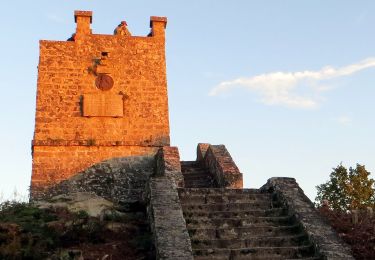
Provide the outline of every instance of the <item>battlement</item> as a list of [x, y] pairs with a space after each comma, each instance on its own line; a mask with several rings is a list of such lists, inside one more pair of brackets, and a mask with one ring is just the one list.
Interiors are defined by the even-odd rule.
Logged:
[[[93, 19], [93, 13], [90, 11], [78, 11], [78, 10], [74, 12], [74, 20], [77, 25], [75, 34], [71, 40], [77, 40], [79, 37], [92, 34], [91, 26]], [[151, 16], [150, 19], [150, 24], [151, 32], [146, 37], [160, 37], [165, 38], [165, 31], [167, 23], [167, 17]], [[127, 21], [122, 21], [117, 27], [114, 32], [115, 35], [127, 36], [131, 36], [131, 35], [127, 28]]]

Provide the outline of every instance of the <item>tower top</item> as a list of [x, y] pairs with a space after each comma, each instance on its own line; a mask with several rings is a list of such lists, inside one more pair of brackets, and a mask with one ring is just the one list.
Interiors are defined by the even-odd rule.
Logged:
[[[81, 35], [88, 34], [92, 34], [91, 27], [90, 29], [92, 23], [93, 17], [93, 12], [91, 11], [87, 11], [78, 10], [74, 11], [74, 20], [77, 25], [76, 30], [76, 34]], [[150, 25], [151, 31], [149, 35], [147, 36], [165, 36], [164, 31], [166, 29], [167, 21], [167, 17], [155, 16], [151, 16], [150, 19]], [[128, 25], [126, 21], [121, 21], [120, 25], [115, 29], [115, 34], [118, 34], [130, 36], [130, 33], [117, 33], [121, 26], [125, 27]]]

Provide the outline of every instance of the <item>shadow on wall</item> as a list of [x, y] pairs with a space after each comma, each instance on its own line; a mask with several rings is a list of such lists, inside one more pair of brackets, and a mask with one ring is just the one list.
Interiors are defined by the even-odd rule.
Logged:
[[144, 192], [147, 181], [154, 172], [155, 166], [155, 157], [151, 155], [149, 156], [132, 156], [119, 158], [115, 158], [103, 161], [92, 166], [72, 177], [46, 189], [40, 188], [34, 192], [33, 200], [47, 200], [58, 195], [63, 195], [81, 192], [90, 192], [113, 202], [121, 204], [135, 203], [144, 201]]

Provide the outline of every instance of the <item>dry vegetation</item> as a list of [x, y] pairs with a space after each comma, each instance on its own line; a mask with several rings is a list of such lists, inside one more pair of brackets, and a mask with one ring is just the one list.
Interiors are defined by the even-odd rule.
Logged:
[[352, 220], [352, 215], [351, 213], [338, 210], [331, 210], [326, 207], [320, 207], [320, 212], [329, 222], [343, 240], [351, 247], [353, 255], [357, 259], [374, 259], [375, 253], [375, 216], [370, 217], [366, 212], [363, 212], [358, 215], [358, 223], [353, 225]]
[[105, 218], [101, 219], [89, 217], [85, 212], [71, 213], [65, 209], [61, 208], [53, 209], [40, 209], [28, 203], [10, 202], [5, 202], [0, 205], [0, 259], [83, 259], [136, 259], [153, 259], [153, 253], [151, 239], [144, 212], [128, 212], [121, 215], [106, 216]]

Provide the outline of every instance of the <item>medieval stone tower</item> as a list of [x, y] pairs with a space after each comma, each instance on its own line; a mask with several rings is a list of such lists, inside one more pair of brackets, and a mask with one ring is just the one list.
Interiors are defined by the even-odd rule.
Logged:
[[92, 11], [76, 11], [74, 17], [77, 25], [75, 34], [67, 41], [40, 41], [40, 55], [38, 71], [37, 96], [34, 139], [32, 143], [33, 159], [31, 191], [62, 181], [95, 163], [110, 158], [136, 155], [155, 154], [159, 146], [169, 146], [169, 126], [165, 50], [165, 29], [168, 20], [164, 17], [151, 17], [150, 22], [151, 32], [147, 37], [131, 36], [124, 21], [116, 29], [114, 35], [93, 34], [90, 28], [92, 20]]

